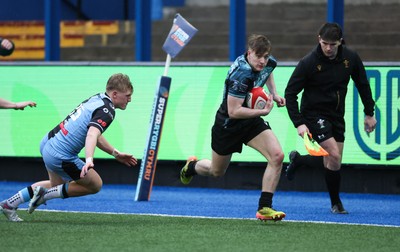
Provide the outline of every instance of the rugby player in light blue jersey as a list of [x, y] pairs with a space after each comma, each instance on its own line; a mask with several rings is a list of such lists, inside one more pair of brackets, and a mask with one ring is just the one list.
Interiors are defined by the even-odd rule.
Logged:
[[[106, 92], [97, 94], [84, 101], [77, 107], [59, 124], [47, 134], [44, 137], [40, 145], [40, 150], [49, 176], [49, 180], [37, 182], [30, 186], [21, 190], [8, 199], [0, 202], [0, 210], [6, 217], [9, 221], [23, 221], [18, 216], [16, 210], [20, 204], [29, 201], [28, 213], [32, 213], [39, 205], [43, 204], [48, 200], [59, 198], [77, 197], [96, 193], [100, 191], [102, 186], [102, 180], [98, 173], [94, 170], [94, 162], [93, 158], [96, 146], [105, 152], [113, 156], [120, 162], [128, 166], [135, 166], [138, 160], [132, 155], [118, 151], [108, 142], [102, 134], [110, 125], [114, 119], [115, 115], [115, 109], [125, 110], [128, 104], [131, 100], [131, 96], [133, 92], [133, 87], [128, 76], [124, 74], [119, 73], [111, 76], [108, 81], [106, 87]], [[80, 159], [78, 155], [84, 147], [85, 149], [85, 162]]]

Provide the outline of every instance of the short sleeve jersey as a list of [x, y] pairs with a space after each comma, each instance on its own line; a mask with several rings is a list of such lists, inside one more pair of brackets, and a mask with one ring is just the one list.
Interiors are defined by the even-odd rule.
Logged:
[[48, 134], [49, 138], [49, 143], [59, 154], [67, 157], [77, 155], [84, 148], [86, 137], [89, 127], [96, 127], [102, 133], [107, 129], [114, 119], [115, 115], [115, 108], [109, 96], [104, 93], [100, 93], [91, 97], [83, 102], [78, 106], [58, 125]]
[[[254, 87], [263, 87], [269, 77], [277, 64], [276, 59], [270, 56], [266, 66], [259, 72], [253, 71], [250, 65], [247, 61], [245, 55], [240, 55], [231, 66], [229, 71], [225, 82], [226, 90], [229, 95], [234, 96], [240, 98], [245, 98], [248, 92]], [[224, 95], [224, 99], [227, 97]]]
[[[245, 54], [238, 57], [231, 66], [226, 78], [225, 82], [225, 86], [223, 96], [223, 100], [218, 111], [218, 118], [225, 120], [229, 118], [227, 110], [227, 99], [228, 95], [230, 95], [239, 98], [245, 99], [248, 93], [252, 88], [257, 87], [263, 87], [271, 74], [277, 65], [277, 61], [273, 56], [269, 56], [267, 64], [261, 71], [254, 71], [246, 59], [247, 54]], [[243, 105], [245, 107], [245, 101]]]

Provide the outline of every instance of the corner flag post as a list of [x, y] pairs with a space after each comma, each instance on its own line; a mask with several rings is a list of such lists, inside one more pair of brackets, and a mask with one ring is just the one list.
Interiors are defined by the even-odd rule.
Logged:
[[154, 98], [152, 113], [150, 120], [150, 124], [147, 141], [141, 163], [137, 186], [136, 190], [135, 201], [149, 201], [155, 174], [157, 161], [157, 157], [166, 108], [171, 82], [171, 78], [167, 76], [168, 74], [171, 58], [175, 58], [184, 47], [194, 36], [198, 30], [185, 20], [181, 15], [177, 14], [174, 19], [173, 24], [168, 36], [164, 42], [163, 49], [167, 54], [164, 73], [160, 78]]

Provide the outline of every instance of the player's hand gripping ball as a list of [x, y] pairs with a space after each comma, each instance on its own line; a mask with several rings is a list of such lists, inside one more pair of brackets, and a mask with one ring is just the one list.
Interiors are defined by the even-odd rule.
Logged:
[[259, 87], [255, 87], [247, 94], [246, 99], [246, 103], [248, 108], [255, 109], [261, 109], [265, 108], [266, 104], [268, 100], [268, 95], [264, 89], [265, 88]]

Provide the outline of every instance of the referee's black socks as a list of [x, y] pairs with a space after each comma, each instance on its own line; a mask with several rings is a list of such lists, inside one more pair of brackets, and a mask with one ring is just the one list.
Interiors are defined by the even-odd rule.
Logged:
[[305, 166], [310, 167], [316, 169], [320, 169], [324, 168], [323, 159], [323, 157], [321, 156], [302, 155], [300, 155], [295, 159], [296, 166], [300, 167], [301, 166]]
[[326, 168], [323, 163], [323, 158], [322, 156], [300, 155], [296, 158], [296, 166], [306, 166], [310, 167], [314, 169], [322, 169], [322, 167], [325, 171], [325, 180], [330, 197], [332, 205], [332, 206], [341, 202], [339, 195], [340, 188], [341, 178], [340, 170], [336, 171], [333, 171]]
[[341, 178], [340, 170], [336, 171], [328, 170], [330, 169], [325, 169], [325, 179], [327, 187], [330, 197], [332, 206], [341, 202], [339, 195], [340, 188]]

